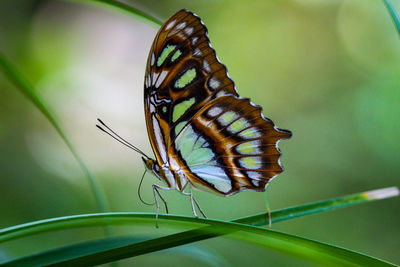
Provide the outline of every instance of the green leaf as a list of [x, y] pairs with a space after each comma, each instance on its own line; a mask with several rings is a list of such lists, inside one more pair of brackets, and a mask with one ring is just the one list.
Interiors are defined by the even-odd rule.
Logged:
[[[326, 200], [319, 201], [311, 203], [287, 208], [275, 211], [271, 213], [271, 221], [274, 223], [286, 220], [317, 213], [347, 207], [372, 201], [399, 196], [399, 189], [396, 187], [385, 188], [363, 192]], [[235, 220], [237, 222], [258, 226], [266, 225], [269, 223], [267, 213], [263, 213], [254, 215]]]
[[400, 19], [399, 14], [398, 14], [393, 6], [389, 0], [384, 0], [384, 2], [391, 16], [396, 28], [399, 35], [400, 37]]
[[[141, 242], [152, 238], [149, 236], [141, 236], [137, 237], [127, 236], [121, 236], [117, 237], [111, 237], [103, 239], [87, 241], [46, 251], [42, 253], [38, 253], [24, 259], [7, 262], [8, 265], [12, 263], [18, 265], [40, 266], [54, 264], [62, 259], [72, 259], [83, 255], [87, 255], [95, 251], [105, 251]], [[179, 254], [192, 257], [208, 266], [219, 265], [215, 263], [224, 263], [227, 267], [228, 265], [224, 260], [213, 254], [195, 245], [189, 246], [182, 246], [174, 248], [173, 252], [175, 256], [179, 256]], [[168, 249], [157, 252], [162, 254], [167, 253], [172, 253]]]
[[[182, 245], [187, 243], [217, 236], [229, 234], [229, 237], [241, 240], [266, 248], [271, 249], [293, 256], [319, 263], [325, 264], [347, 266], [355, 265], [370, 266], [394, 266], [389, 263], [361, 254], [345, 249], [315, 241], [268, 229], [228, 222], [206, 219], [208, 220], [176, 216], [160, 216], [160, 226], [181, 228], [181, 221], [185, 221], [185, 225], [191, 225], [195, 227], [199, 225], [209, 226], [187, 232], [183, 235], [176, 234], [143, 241], [116, 241], [111, 239], [108, 246], [96, 246], [84, 244], [75, 245], [75, 250], [71, 247], [54, 251], [49, 251], [16, 259], [1, 264], [24, 266], [56, 264], [59, 266], [84, 266], [101, 264], [160, 250], [171, 247]], [[147, 214], [137, 214], [131, 218], [133, 222], [149, 224], [154, 228], [154, 217]], [[60, 251], [62, 255], [58, 255], [56, 251]]]
[[93, 5], [96, 4], [100, 4], [103, 8], [106, 7], [110, 7], [119, 10], [121, 10], [129, 14], [134, 16], [139, 19], [145, 22], [150, 23], [157, 27], [161, 26], [163, 22], [159, 19], [149, 14], [129, 5], [122, 2], [111, 0], [69, 0], [67, 1], [72, 1], [80, 3], [85, 3]]
[[[198, 219], [182, 216], [160, 215], [160, 223], [162, 227], [182, 227], [183, 222], [186, 226], [211, 225], [210, 226], [143, 241], [134, 240], [130, 245], [123, 242], [100, 248], [75, 249], [71, 246], [68, 257], [57, 251], [65, 251], [65, 249], [44, 252], [12, 260], [6, 263], [28, 264], [32, 262], [50, 263], [81, 264], [98, 264], [140, 255], [227, 234], [234, 234], [235, 238], [243, 239], [248, 242], [296, 256], [307, 258], [312, 261], [323, 262], [329, 261], [344, 264], [375, 264], [386, 266], [390, 264], [368, 256], [322, 243], [261, 228], [241, 225], [237, 222], [259, 225], [268, 223], [267, 213], [265, 213], [235, 220], [231, 223], [205, 219]], [[70, 216], [44, 220], [12, 227], [0, 230], [0, 242], [47, 231], [77, 227], [85, 227], [97, 225], [119, 225], [123, 224], [142, 225], [149, 225], [154, 228], [154, 214], [126, 213], [110, 213], [106, 214], [93, 214]], [[396, 187], [392, 187], [341, 197], [271, 212], [272, 223], [315, 213], [386, 198], [396, 196], [400, 193]], [[245, 231], [245, 235], [233, 233], [240, 230]], [[256, 239], [252, 234], [257, 234]], [[286, 242], [293, 243], [289, 246]]]

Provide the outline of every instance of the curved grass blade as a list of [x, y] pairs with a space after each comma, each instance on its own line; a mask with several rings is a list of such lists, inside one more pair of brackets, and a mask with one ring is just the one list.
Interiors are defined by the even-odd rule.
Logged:
[[4, 74], [15, 86], [18, 89], [35, 105], [47, 119], [55, 129], [67, 146], [71, 152], [78, 163], [80, 168], [88, 179], [91, 188], [99, 207], [100, 211], [105, 212], [109, 210], [107, 202], [100, 188], [96, 179], [93, 175], [89, 170], [83, 160], [80, 156], [67, 137], [64, 131], [58, 122], [56, 118], [50, 109], [36, 92], [34, 88], [30, 83], [15, 67], [11, 62], [7, 60], [5, 56], [0, 52], [0, 69]]
[[385, 5], [389, 12], [394, 23], [396, 28], [399, 35], [400, 37], [400, 19], [399, 15], [396, 11], [394, 7], [389, 0], [384, 0]]
[[[140, 224], [147, 220], [151, 220], [151, 227], [154, 227], [154, 214], [122, 213], [110, 213], [108, 214], [92, 214], [63, 217], [45, 220], [29, 223], [0, 230], [0, 242], [43, 232], [59, 229], [64, 229], [72, 227], [84, 227], [97, 225], [132, 224]], [[220, 231], [210, 233], [208, 229], [214, 226], [183, 232], [137, 243], [119, 248], [112, 248], [114, 251], [96, 251], [96, 258], [102, 258], [105, 262], [144, 254], [178, 246], [234, 232], [236, 230], [222, 228]], [[273, 223], [319, 212], [340, 208], [385, 198], [397, 196], [400, 193], [396, 187], [390, 187], [337, 198], [294, 207], [276, 211], [271, 213]], [[267, 213], [236, 219], [234, 222], [249, 223], [259, 225], [268, 223]], [[174, 222], [188, 222], [201, 223], [210, 221], [212, 220], [197, 220], [189, 217], [166, 215], [160, 215], [160, 220], [168, 220]], [[78, 250], [74, 260], [86, 262], [91, 259], [91, 255], [81, 255]], [[17, 260], [40, 260], [40, 255], [31, 255]], [[43, 260], [46, 261], [48, 256], [47, 252], [43, 252]], [[356, 256], [359, 261], [368, 256]], [[353, 255], [346, 252], [345, 255], [349, 256]], [[68, 261], [72, 259], [63, 259]]]
[[109, 238], [97, 240], [88, 241], [75, 244], [45, 251], [45, 252], [32, 255], [28, 260], [22, 260], [22, 258], [16, 260], [6, 261], [0, 262], [0, 266], [3, 265], [7, 266], [11, 265], [16, 266], [48, 266], [57, 262], [61, 259], [68, 259], [76, 257], [78, 253], [79, 254], [83, 255], [92, 253], [94, 251], [100, 251], [114, 248], [146, 240], [145, 238], [127, 237], [109, 237]]
[[121, 10], [135, 16], [137, 18], [138, 18], [143, 21], [148, 22], [158, 27], [162, 25], [162, 21], [161, 20], [142, 11], [134, 7], [119, 1], [111, 0], [65, 0], [67, 1], [71, 1], [81, 3], [85, 3], [85, 2], [92, 5], [95, 4], [101, 4], [102, 6], [111, 7], [116, 9]]
[[[161, 20], [150, 15], [138, 9], [121, 2], [113, 0], [92, 0], [87, 2], [92, 2], [96, 3], [94, 2], [105, 4], [111, 7], [113, 7], [127, 12], [134, 15], [140, 19], [155, 24], [156, 26], [160, 26], [162, 25], [162, 21]], [[400, 17], [391, 3], [390, 0], [383, 0], [391, 16], [394, 23], [399, 34], [400, 36]], [[71, 1], [82, 2], [84, 1], [78, 0], [68, 0]]]
[[[109, 224], [107, 225], [130, 224], [137, 223], [138, 217], [145, 218], [149, 217], [154, 218], [154, 213], [117, 212], [111, 213], [87, 214], [68, 216], [55, 218], [36, 221], [6, 228], [0, 229], [0, 243], [19, 238], [21, 238], [40, 233], [63, 229], [78, 227], [86, 227]], [[271, 212], [271, 221], [274, 223], [299, 217], [336, 209], [347, 207], [372, 201], [394, 197], [399, 195], [399, 191], [397, 187], [390, 187], [381, 189], [368, 191], [349, 195], [327, 200], [310, 203], [296, 206], [274, 211]], [[257, 226], [268, 225], [268, 213], [262, 213], [233, 220], [232, 222]], [[159, 215], [167, 218], [171, 216], [171, 220], [180, 220], [185, 221], [185, 218], [190, 218], [183, 216]]]
[[[272, 222], [273, 223], [317, 213], [351, 206], [377, 200], [399, 196], [399, 189], [396, 187], [385, 188], [363, 192], [326, 200], [319, 201], [311, 203], [287, 208], [271, 212]], [[260, 214], [254, 215], [234, 220], [236, 222], [256, 226], [269, 225], [268, 214], [266, 213], [262, 213]]]
[[[185, 244], [198, 240], [222, 235], [231, 234], [230, 237], [237, 238], [256, 245], [296, 257], [323, 264], [346, 266], [394, 266], [393, 264], [365, 255], [349, 250], [304, 238], [268, 229], [245, 225], [231, 222], [227, 222], [207, 219], [208, 220], [177, 216], [160, 216], [158, 221], [166, 226], [175, 226], [180, 227], [182, 219], [187, 224], [192, 223], [195, 227], [199, 225], [207, 226], [200, 229], [192, 230], [189, 234], [181, 235], [171, 235], [139, 242], [134, 241], [129, 244], [122, 242], [119, 244], [112, 243], [111, 247], [84, 246], [80, 246], [72, 251], [70, 247], [67, 255], [59, 255], [55, 252], [46, 252], [28, 256], [0, 263], [6, 265], [29, 266], [57, 265], [58, 266], [89, 266], [106, 263], [161, 250], [167, 248]], [[136, 214], [132, 219], [142, 223], [149, 224], [154, 228], [154, 216]], [[75, 254], [71, 257], [71, 253]]]
[[[6, 263], [20, 266], [25, 264], [31, 266], [46, 266], [60, 262], [61, 259], [72, 259], [84, 255], [88, 255], [94, 251], [104, 251], [141, 242], [152, 238], [149, 236], [141, 236], [137, 237], [129, 236], [121, 236], [117, 237], [112, 237], [101, 239], [88, 241], [53, 249], [30, 256], [28, 260], [25, 259], [13, 260]], [[225, 260], [218, 257], [218, 256], [196, 246], [182, 246], [174, 248], [173, 252], [175, 256], [180, 254], [186, 256], [192, 257], [197, 260], [200, 261], [207, 266], [229, 266]], [[169, 250], [163, 250], [156, 252], [163, 254], [172, 252]], [[0, 257], [0, 266], [2, 261]], [[5, 261], [3, 261], [4, 265]]]

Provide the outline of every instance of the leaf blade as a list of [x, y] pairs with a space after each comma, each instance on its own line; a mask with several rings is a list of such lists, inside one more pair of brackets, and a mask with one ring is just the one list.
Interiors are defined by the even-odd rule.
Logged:
[[395, 26], [400, 37], [400, 17], [398, 13], [396, 11], [394, 7], [389, 0], [384, 0], [384, 2], [390, 14], [394, 24], [395, 24]]
[[[52, 251], [20, 258], [1, 263], [7, 265], [30, 265], [35, 264], [42, 265], [46, 262], [46, 265], [69, 266], [84, 266], [101, 264], [145, 254], [151, 252], [159, 251], [163, 249], [177, 246], [191, 242], [227, 234], [233, 234], [235, 238], [243, 239], [244, 241], [293, 256], [309, 260], [313, 262], [334, 264], [349, 266], [357, 265], [368, 266], [393, 266], [392, 264], [375, 258], [345, 249], [320, 242], [268, 229], [228, 222], [190, 218], [185, 218], [185, 222], [192, 222], [196, 225], [209, 225], [200, 229], [192, 230], [190, 234], [180, 234], [165, 236], [148, 240], [136, 242], [136, 240], [129, 244], [124, 243], [119, 246], [112, 245], [112, 247], [108, 248], [85, 247], [84, 254], [81, 247], [75, 250], [76, 255], [72, 257], [69, 253], [67, 258], [60, 256], [54, 255]], [[170, 224], [174, 220], [168, 220], [175, 216], [165, 216], [159, 218], [166, 224]], [[154, 227], [154, 218], [147, 217], [148, 222]], [[70, 248], [66, 248], [70, 252]], [[240, 234], [234, 234], [240, 232]]]
[[[210, 226], [153, 239], [105, 251], [98, 251], [94, 254], [88, 255], [77, 254], [76, 258], [55, 262], [58, 264], [64, 263], [73, 264], [98, 264], [153, 252], [219, 236], [238, 231], [237, 228], [232, 229], [232, 225], [218, 225], [218, 223], [226, 223], [214, 220], [196, 219], [183, 216], [160, 215], [160, 221], [166, 220], [180, 222], [188, 222], [206, 224], [212, 224]], [[78, 226], [106, 225], [133, 223], [138, 224], [147, 219], [154, 228], [154, 214], [148, 214], [128, 213], [91, 214], [70, 216], [45, 220], [7, 228], [0, 230], [0, 242], [46, 231]], [[272, 222], [277, 222], [311, 214], [381, 199], [397, 196], [400, 191], [395, 187], [369, 191], [323, 201], [316, 202], [276, 211], [271, 212]], [[324, 244], [322, 250], [329, 254], [324, 256], [340, 254], [340, 262], [347, 262], [349, 257], [351, 261], [366, 264], [376, 264], [384, 266], [392, 266], [391, 264], [362, 254]], [[229, 222], [236, 227], [240, 224], [237, 222], [260, 225], [268, 223], [267, 213], [264, 213], [235, 220], [235, 222]], [[303, 246], [308, 252], [309, 249], [320, 251], [319, 242], [311, 241], [304, 239], [297, 240], [300, 251]], [[37, 260], [38, 255], [29, 255], [12, 261], [22, 261]], [[285, 251], [287, 245], [284, 247], [279, 247], [280, 252]], [[297, 241], [288, 237], [291, 243]], [[248, 229], [264, 229], [262, 228], [254, 227]], [[286, 234], [279, 239], [286, 239]], [[40, 256], [45, 257], [46, 252]], [[262, 245], [269, 247], [263, 243]]]

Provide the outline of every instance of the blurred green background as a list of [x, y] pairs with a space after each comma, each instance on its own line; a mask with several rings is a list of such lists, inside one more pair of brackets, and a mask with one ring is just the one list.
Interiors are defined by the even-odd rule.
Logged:
[[[200, 16], [209, 30], [209, 36], [220, 60], [225, 64], [241, 95], [252, 98], [253, 102], [263, 107], [264, 115], [272, 119], [278, 127], [292, 130], [293, 138], [279, 143], [283, 154], [281, 161], [286, 170], [268, 186], [271, 207], [275, 209], [393, 185], [399, 186], [400, 168], [400, 40], [383, 1], [361, 0], [222, 1], [154, 1], [126, 1], [131, 5], [164, 20], [181, 8], [187, 8]], [[148, 51], [158, 28], [124, 12], [101, 5], [87, 5], [88, 1], [4, 1], [0, 2], [0, 49], [34, 85], [37, 91], [52, 109], [81, 155], [101, 184], [113, 211], [136, 211], [153, 212], [155, 208], [142, 205], [136, 192], [144, 168], [139, 156], [100, 132], [95, 126], [97, 118], [101, 118], [120, 134], [147, 153], [152, 154], [145, 127], [143, 107], [143, 80]], [[86, 179], [70, 152], [47, 119], [0, 73], [0, 228], [46, 218], [99, 211]], [[400, 207], [398, 197], [347, 209], [310, 216], [276, 224], [275, 229], [348, 248], [400, 264]], [[292, 259], [239, 242], [223, 238], [124, 261], [128, 265], [133, 263], [150, 264], [168, 263], [172, 266], [185, 263], [227, 266], [234, 261], [238, 265], [251, 262], [260, 266], [268, 262], [277, 265], [301, 265]], [[265, 193], [244, 192], [229, 198], [222, 198], [208, 193], [196, 192], [197, 198], [210, 218], [231, 219], [265, 211]], [[101, 229], [85, 229], [81, 231], [65, 231], [32, 237], [23, 242], [15, 241], [0, 245], [0, 260], [101, 236]], [[191, 215], [190, 202], [177, 192], [164, 192], [172, 213]], [[143, 186], [144, 199], [152, 199], [151, 184], [157, 180], [148, 174]], [[400, 1], [394, 1], [395, 6], [400, 11]], [[130, 229], [121, 229], [116, 232], [129, 233]]]

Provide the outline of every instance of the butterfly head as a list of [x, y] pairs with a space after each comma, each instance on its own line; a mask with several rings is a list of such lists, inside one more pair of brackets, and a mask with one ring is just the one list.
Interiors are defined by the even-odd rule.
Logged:
[[147, 170], [148, 170], [155, 174], [157, 178], [161, 180], [160, 171], [160, 167], [156, 161], [150, 158], [148, 158], [142, 157], [142, 159]]

